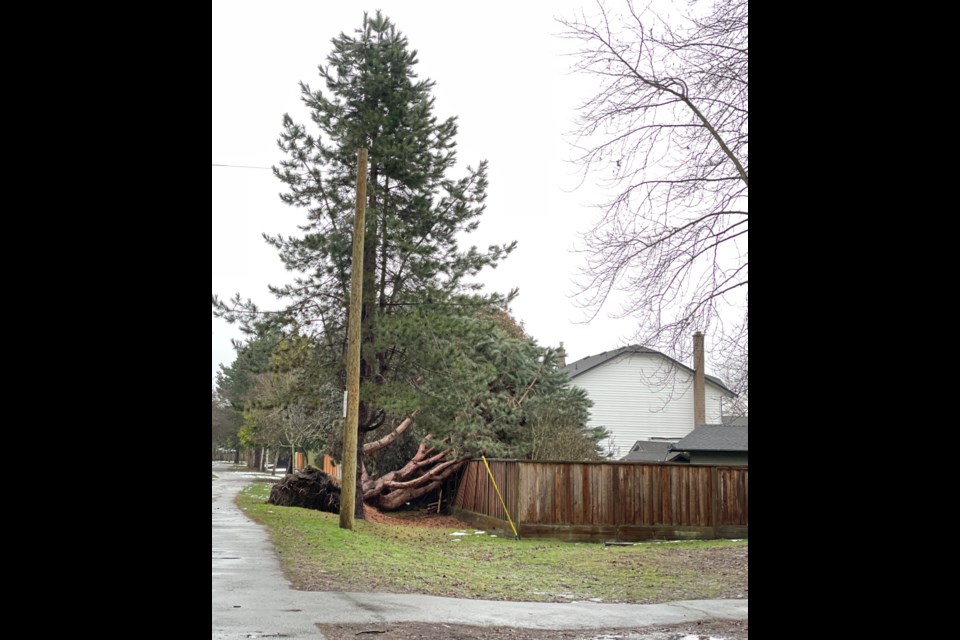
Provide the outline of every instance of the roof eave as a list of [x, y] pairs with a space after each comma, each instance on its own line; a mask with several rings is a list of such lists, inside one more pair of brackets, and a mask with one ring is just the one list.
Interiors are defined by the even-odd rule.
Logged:
[[[684, 369], [691, 374], [696, 374], [693, 369], [662, 353], [648, 348], [646, 351], [639, 351], [637, 346], [635, 345], [608, 352], [610, 355], [595, 362], [581, 369], [572, 370], [568, 368], [577, 364], [579, 361], [572, 363], [564, 368], [572, 380], [574, 378], [612, 360], [619, 356], [632, 353], [639, 354], [646, 354], [659, 356]], [[728, 388], [717, 378], [705, 374], [705, 382], [709, 383], [727, 393], [732, 398], [738, 397], [738, 394]], [[588, 356], [580, 361], [582, 361], [595, 356]]]

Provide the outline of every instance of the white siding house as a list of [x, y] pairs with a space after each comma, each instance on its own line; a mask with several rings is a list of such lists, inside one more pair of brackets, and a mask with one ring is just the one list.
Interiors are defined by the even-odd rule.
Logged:
[[[681, 439], [694, 429], [694, 370], [660, 353], [642, 346], [628, 346], [577, 361], [564, 367], [573, 384], [584, 389], [593, 402], [589, 426], [605, 426], [613, 435], [601, 444], [618, 460], [626, 454], [637, 440], [663, 439]], [[721, 397], [736, 397], [720, 380], [711, 376], [705, 376], [705, 423], [721, 423]]]

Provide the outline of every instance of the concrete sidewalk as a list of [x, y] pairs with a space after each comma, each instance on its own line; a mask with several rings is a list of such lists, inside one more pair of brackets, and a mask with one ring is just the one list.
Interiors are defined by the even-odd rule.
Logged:
[[484, 626], [503, 626], [548, 629], [624, 628], [634, 626], [665, 625], [711, 619], [747, 619], [749, 602], [745, 599], [684, 601], [650, 605], [610, 604], [587, 602], [557, 603], [528, 603], [459, 599], [419, 595], [299, 591], [292, 589], [284, 576], [266, 529], [246, 517], [232, 501], [242, 487], [254, 480], [256, 475], [235, 472], [229, 463], [214, 463], [212, 527], [213, 559], [212, 592], [214, 639], [244, 639], [257, 637], [324, 638], [314, 624], [415, 621]]

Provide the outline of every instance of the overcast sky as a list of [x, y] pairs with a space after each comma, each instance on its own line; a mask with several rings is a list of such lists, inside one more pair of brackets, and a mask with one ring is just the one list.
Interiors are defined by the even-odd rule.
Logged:
[[[495, 270], [483, 271], [479, 278], [489, 291], [505, 292], [516, 286], [521, 291], [510, 310], [540, 345], [557, 347], [563, 340], [569, 362], [627, 344], [636, 328], [629, 319], [613, 320], [605, 312], [588, 324], [581, 324], [585, 313], [571, 300], [576, 273], [585, 258], [571, 251], [598, 215], [590, 205], [601, 196], [589, 183], [580, 188], [577, 167], [564, 161], [572, 154], [563, 134], [572, 128], [577, 105], [590, 93], [594, 80], [568, 73], [572, 60], [561, 55], [571, 44], [555, 36], [562, 28], [553, 18], [571, 16], [582, 3], [569, 0], [457, 3], [422, 0], [382, 0], [365, 8], [372, 14], [378, 8], [393, 21], [419, 55], [418, 75], [435, 81], [436, 117], [458, 116], [458, 164], [454, 177], [483, 159], [490, 161], [487, 207], [478, 230], [467, 238], [479, 247], [518, 240], [518, 249]], [[298, 81], [322, 89], [317, 70], [331, 50], [330, 40], [341, 32], [351, 33], [361, 25], [364, 5], [352, 2], [212, 0], [212, 164], [212, 178], [212, 292], [228, 299], [238, 292], [269, 310], [280, 306], [267, 291], [267, 284], [283, 284], [293, 279], [260, 234], [295, 234], [304, 212], [281, 204], [278, 195], [284, 186], [267, 169], [241, 167], [271, 167], [283, 158], [276, 144], [284, 112], [312, 127], [301, 102]], [[235, 358], [229, 339], [242, 336], [234, 326], [212, 319], [213, 372]]]

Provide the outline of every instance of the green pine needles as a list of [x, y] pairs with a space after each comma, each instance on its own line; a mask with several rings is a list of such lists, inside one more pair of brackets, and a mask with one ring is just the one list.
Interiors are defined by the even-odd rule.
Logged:
[[308, 345], [315, 355], [300, 363], [316, 380], [343, 380], [356, 184], [356, 153], [361, 146], [368, 149], [361, 327], [361, 387], [359, 428], [362, 444], [383, 436], [415, 412], [413, 425], [388, 448], [364, 459], [370, 473], [387, 471], [409, 459], [426, 434], [454, 455], [530, 456], [534, 412], [562, 404], [567, 420], [595, 444], [598, 438], [584, 429], [589, 401], [573, 389], [557, 367], [555, 353], [526, 336], [506, 311], [515, 291], [504, 294], [483, 293], [475, 277], [488, 267], [495, 267], [513, 251], [516, 243], [462, 249], [457, 241], [477, 228], [484, 209], [488, 183], [486, 160], [456, 175], [456, 118], [439, 119], [434, 112], [433, 81], [418, 78], [416, 53], [389, 19], [379, 13], [364, 16], [361, 28], [332, 40], [333, 50], [318, 70], [324, 87], [318, 91], [301, 82], [302, 99], [310, 112], [310, 126], [284, 115], [279, 145], [284, 157], [273, 171], [284, 186], [283, 202], [306, 213], [301, 237], [264, 236], [296, 278], [291, 284], [270, 288], [283, 304], [281, 312], [264, 313], [238, 296], [229, 303], [214, 298], [215, 314], [240, 323], [254, 336], [277, 330]]

